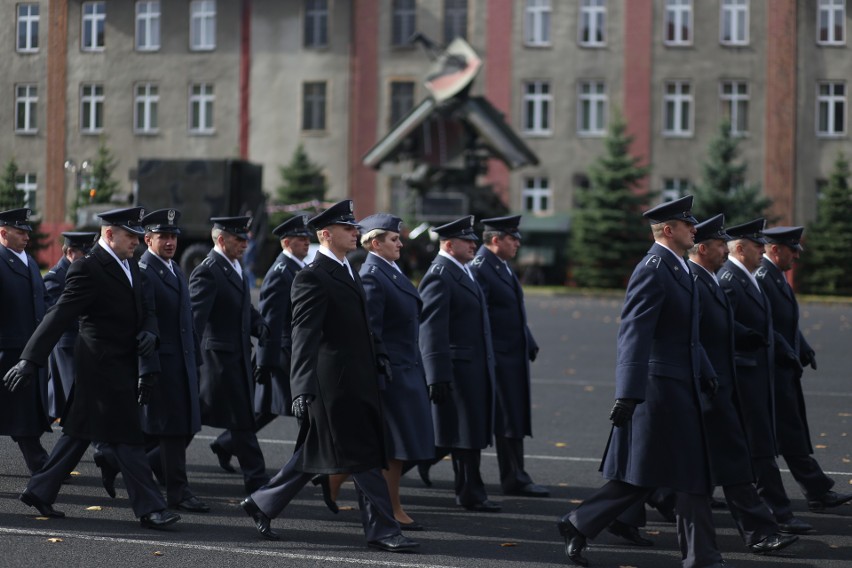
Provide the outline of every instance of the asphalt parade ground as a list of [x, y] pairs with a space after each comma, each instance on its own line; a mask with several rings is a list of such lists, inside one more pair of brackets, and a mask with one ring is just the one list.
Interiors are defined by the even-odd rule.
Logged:
[[[445, 460], [432, 469], [433, 488], [424, 487], [414, 470], [403, 479], [403, 501], [409, 514], [428, 530], [406, 534], [422, 543], [416, 554], [392, 554], [366, 548], [353, 484], [345, 484], [338, 502], [342, 510], [336, 516], [326, 509], [318, 489], [309, 484], [272, 525], [284, 538], [277, 542], [263, 541], [238, 503], [244, 496], [241, 476], [222, 471], [207, 445], [221, 431], [205, 427], [188, 447], [188, 473], [193, 491], [213, 508], [209, 514], [182, 513], [182, 520], [168, 531], [141, 529], [131, 510], [120, 476], [117, 499], [107, 497], [89, 450], [54, 505], [68, 516], [64, 519], [43, 519], [17, 499], [29, 477], [19, 450], [7, 436], [0, 440], [0, 567], [180, 566], [185, 568], [322, 566], [465, 567], [513, 568], [567, 565], [555, 520], [603, 484], [597, 469], [609, 431], [608, 413], [612, 405], [615, 341], [622, 296], [545, 295], [528, 292], [527, 307], [531, 328], [542, 350], [533, 368], [533, 438], [526, 441], [526, 468], [535, 481], [551, 489], [550, 499], [504, 497], [499, 490], [496, 459], [491, 447], [483, 453], [482, 472], [491, 498], [503, 505], [501, 514], [471, 513], [454, 504], [451, 465]], [[852, 493], [852, 387], [850, 381], [852, 338], [852, 304], [801, 303], [802, 329], [817, 353], [818, 371], [806, 369], [804, 380], [815, 457], [836, 482], [835, 490]], [[844, 505], [826, 514], [812, 514], [782, 460], [779, 464], [797, 515], [817, 529], [778, 555], [756, 556], [747, 551], [726, 510], [714, 510], [718, 544], [727, 562], [736, 567], [809, 567], [836, 568], [852, 566], [852, 506]], [[642, 534], [656, 543], [650, 548], [633, 548], [605, 532], [592, 542], [587, 555], [593, 567], [680, 567], [675, 528], [650, 509]], [[292, 453], [297, 430], [294, 419], [281, 417], [258, 433], [271, 476]], [[58, 431], [41, 438], [48, 450], [59, 436]]]

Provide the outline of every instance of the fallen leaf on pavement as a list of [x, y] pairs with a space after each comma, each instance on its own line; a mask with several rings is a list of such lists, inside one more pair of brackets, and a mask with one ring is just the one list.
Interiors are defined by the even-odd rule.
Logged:
[[504, 542], [506, 543], [501, 543], [500, 547], [513, 547], [517, 546], [517, 543], [511, 542]]
[[77, 476], [81, 475], [79, 471], [73, 471], [69, 473], [71, 474], [69, 475], [73, 476]]
[[154, 550], [153, 555], [158, 556], [163, 556], [164, 554], [163, 552], [159, 551], [155, 551]]
[[353, 510], [353, 507], [351, 506], [340, 506], [339, 509], [341, 511], [349, 511]]
[[823, 444], [820, 444], [813, 446], [818, 449], [825, 449], [829, 446]]
[[58, 543], [63, 542], [63, 539], [61, 538], [57, 538], [53, 537], [55, 538], [47, 538], [48, 542], [54, 543]]
[[557, 442], [556, 444], [555, 442], [555, 447], [567, 447], [567, 443], [561, 442]]
[[570, 499], [569, 502], [571, 504], [580, 504], [584, 501], [580, 499]]
[[86, 510], [93, 511], [101, 511], [103, 507], [99, 506], [89, 506], [91, 507], [87, 507]]

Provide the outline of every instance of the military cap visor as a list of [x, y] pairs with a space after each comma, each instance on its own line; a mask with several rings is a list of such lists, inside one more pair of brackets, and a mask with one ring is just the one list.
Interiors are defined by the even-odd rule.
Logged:
[[180, 234], [180, 228], [177, 226], [181, 216], [180, 212], [174, 209], [161, 209], [152, 212], [145, 216], [141, 221], [146, 232], [155, 233], [167, 233]]
[[333, 205], [309, 220], [309, 226], [316, 231], [320, 230], [328, 226], [338, 224], [359, 227], [354, 216], [354, 205], [352, 200], [343, 200]]
[[117, 226], [137, 236], [142, 236], [145, 232], [141, 222], [145, 214], [145, 209], [141, 207], [132, 207], [112, 210], [101, 213], [97, 215], [101, 220], [101, 226]]
[[763, 231], [763, 235], [767, 243], [776, 244], [782, 244], [787, 246], [796, 251], [802, 251], [804, 250], [801, 244], [801, 237], [805, 227], [798, 226], [796, 227], [787, 226], [775, 227]]
[[739, 225], [726, 228], [726, 230], [732, 241], [733, 240], [747, 239], [759, 244], [766, 244], [766, 240], [763, 235], [763, 229], [765, 225], [765, 218], [759, 218]]
[[28, 223], [32, 210], [28, 208], [19, 208], [0, 212], [0, 226], [7, 226], [30, 232], [32, 231], [32, 227]]
[[724, 227], [724, 214], [719, 214], [696, 225], [696, 233], [693, 242], [698, 243], [710, 240], [720, 240], [727, 241], [732, 239], [726, 231]]
[[431, 229], [438, 235], [441, 240], [445, 240], [454, 238], [463, 240], [480, 241], [473, 229], [474, 217], [470, 215]]
[[402, 226], [403, 222], [401, 218], [387, 213], [378, 213], [367, 217], [358, 222], [362, 232], [366, 234], [374, 230], [379, 230], [398, 233], [401, 233]]
[[508, 216], [495, 218], [483, 219], [482, 222], [486, 230], [491, 230], [506, 234], [518, 239], [522, 238], [518, 227], [520, 226], [521, 215], [514, 215], [512, 216]]
[[60, 234], [64, 237], [64, 245], [68, 247], [75, 248], [87, 252], [93, 247], [98, 234], [94, 232], [64, 232]]
[[242, 239], [248, 240], [252, 218], [248, 216], [235, 216], [231, 217], [213, 217], [209, 219], [214, 225], [214, 227], [238, 237]]
[[311, 234], [307, 226], [307, 215], [297, 215], [285, 221], [273, 229], [272, 233], [280, 239], [288, 237], [302, 236], [309, 237]]
[[694, 225], [698, 225], [698, 220], [693, 216], [691, 210], [693, 202], [693, 196], [688, 195], [679, 199], [663, 203], [643, 213], [644, 217], [649, 220], [651, 224], [656, 224], [672, 220], [680, 220]]

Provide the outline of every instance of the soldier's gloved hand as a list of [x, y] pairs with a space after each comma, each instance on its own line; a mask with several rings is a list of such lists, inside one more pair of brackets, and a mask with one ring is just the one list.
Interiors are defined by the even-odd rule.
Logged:
[[257, 326], [253, 335], [257, 338], [260, 345], [264, 345], [269, 338], [270, 332], [269, 328], [264, 321]]
[[529, 350], [529, 354], [528, 354], [530, 362], [534, 362], [536, 359], [539, 352], [539, 349], [540, 348], [536, 347]]
[[10, 369], [7, 372], [3, 378], [3, 384], [11, 393], [19, 388], [28, 385], [37, 371], [37, 366], [33, 363], [27, 360], [22, 359]]
[[817, 370], [817, 363], [815, 357], [815, 351], [811, 349], [802, 355], [800, 362], [802, 366], [810, 365], [813, 370]]
[[719, 387], [717, 377], [713, 376], [708, 377], [702, 376], [700, 379], [700, 387], [701, 391], [707, 395], [708, 397], [713, 398], [717, 393]]
[[803, 371], [803, 367], [797, 355], [791, 351], [787, 351], [782, 356], [781, 363], [784, 367], [792, 369], [799, 374]]
[[255, 382], [260, 385], [268, 385], [271, 379], [272, 368], [268, 366], [264, 365], [256, 365], [253, 370], [253, 377]]
[[299, 395], [294, 399], [291, 407], [291, 411], [294, 417], [300, 422], [306, 417], [308, 409], [314, 399], [314, 395]]
[[762, 334], [755, 330], [749, 329], [746, 334], [740, 337], [736, 341], [736, 347], [741, 350], [746, 351], [753, 351], [768, 345], [766, 339]]
[[633, 399], [617, 399], [611, 411], [609, 418], [615, 427], [623, 427], [631, 420], [637, 403], [637, 401]]
[[151, 332], [145, 331], [141, 331], [136, 335], [137, 345], [137, 354], [140, 356], [145, 357], [152, 354], [156, 346], [157, 340], [157, 336]]
[[430, 400], [435, 404], [442, 404], [449, 399], [452, 386], [450, 382], [440, 382], [428, 386], [428, 395]]
[[148, 404], [150, 400], [151, 394], [159, 376], [157, 373], [150, 373], [139, 377], [137, 387], [137, 401], [140, 406]]
[[387, 382], [393, 382], [393, 377], [392, 372], [391, 363], [388, 357], [382, 353], [377, 356], [377, 369], [378, 373], [384, 376]]

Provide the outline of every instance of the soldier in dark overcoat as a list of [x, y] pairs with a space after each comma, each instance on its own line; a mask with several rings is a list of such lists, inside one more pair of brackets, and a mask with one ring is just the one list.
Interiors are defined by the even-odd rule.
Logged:
[[517, 215], [482, 220], [484, 227], [483, 242], [471, 264], [471, 269], [485, 296], [490, 321], [495, 360], [496, 382], [495, 444], [503, 494], [546, 498], [550, 492], [544, 487], [535, 483], [524, 468], [523, 438], [532, 435], [531, 419], [530, 362], [535, 360], [539, 349], [527, 323], [523, 291], [517, 278], [507, 261], [514, 258], [520, 245], [521, 235], [518, 228], [522, 216]]
[[21, 361], [3, 377], [5, 385], [25, 383], [34, 375], [36, 366], [44, 366], [57, 341], [73, 322], [79, 319], [80, 327], [75, 350], [75, 383], [62, 419], [63, 434], [54, 447], [45, 466], [33, 476], [20, 499], [46, 516], [61, 517], [65, 515], [52, 507], [62, 483], [79, 461], [92, 440], [105, 444], [117, 458], [134, 512], [145, 527], [161, 528], [176, 522], [180, 516], [165, 509], [166, 504], [155, 483], [144, 450], [144, 438], [137, 404], [145, 403], [144, 394], [155, 380], [158, 369], [140, 377], [138, 357], [152, 354], [157, 342], [157, 328], [154, 308], [142, 292], [142, 278], [133, 254], [143, 231], [139, 223], [145, 211], [140, 207], [109, 211], [99, 214], [102, 224], [100, 239], [89, 255], [73, 263], [68, 270], [65, 289], [59, 300], [49, 311], [28, 342], [21, 355]]
[[249, 286], [242, 274], [240, 260], [246, 249], [251, 217], [211, 217], [213, 225], [211, 235], [215, 245], [203, 262], [195, 268], [190, 276], [189, 285], [195, 331], [199, 337], [203, 364], [200, 369], [200, 385], [201, 423], [227, 430], [210, 445], [215, 454], [222, 443], [231, 447], [241, 466], [246, 491], [250, 492], [268, 482], [264, 458], [255, 433], [254, 398], [255, 384], [251, 367], [251, 336], [258, 337], [260, 343], [265, 343], [269, 335], [267, 327], [260, 314], [251, 302]]
[[775, 395], [776, 429], [779, 452], [783, 457], [805, 496], [811, 511], [821, 512], [828, 508], [836, 507], [852, 500], [852, 494], [845, 494], [832, 491], [834, 480], [827, 476], [814, 458], [801, 380], [804, 367], [809, 365], [815, 370], [817, 365], [814, 350], [805, 339], [799, 327], [799, 309], [795, 294], [783, 274], [790, 270], [803, 249], [800, 243], [804, 227], [781, 227], [764, 230], [764, 236], [767, 241], [763, 257], [755, 275], [771, 307], [775, 344]]
[[[0, 295], [3, 299], [3, 314], [0, 318], [0, 374], [4, 374], [17, 363], [27, 341], [44, 317], [47, 303], [46, 289], [35, 259], [25, 252], [32, 229], [28, 222], [30, 211], [27, 207], [0, 212]], [[39, 471], [49, 456], [40, 443], [41, 434], [50, 430], [47, 408], [47, 391], [44, 371], [39, 371], [40, 378], [12, 393], [0, 388], [0, 435], [9, 436], [18, 444], [30, 474]]]
[[473, 229], [473, 216], [467, 216], [433, 229], [440, 238], [440, 250], [420, 284], [419, 289], [423, 303], [420, 331], [420, 346], [432, 407], [436, 443], [439, 453], [451, 452], [454, 467], [456, 502], [465, 508], [480, 512], [497, 512], [502, 507], [489, 499], [480, 472], [481, 450], [492, 443], [494, 428], [495, 396], [495, 374], [490, 322], [484, 295], [467, 265], [474, 258], [478, 239]]

